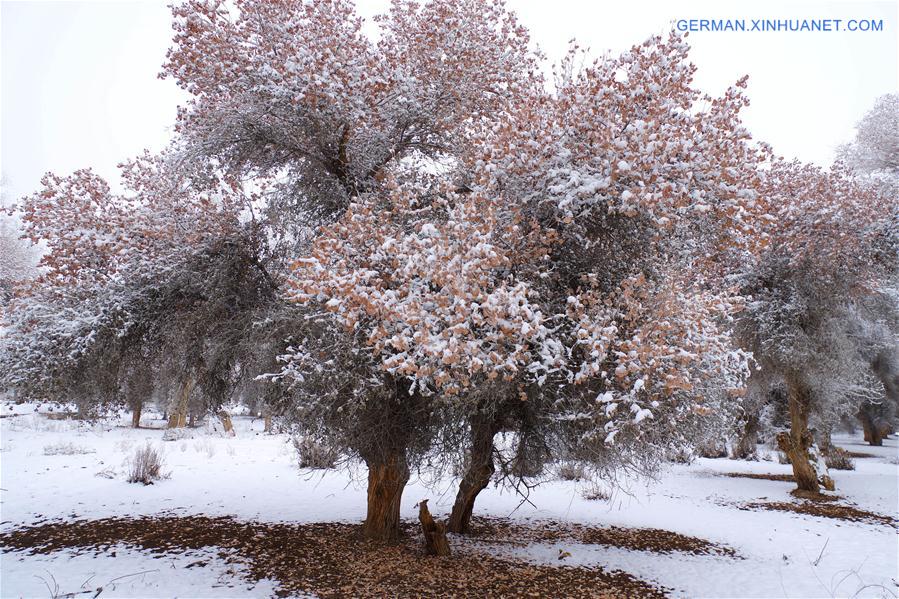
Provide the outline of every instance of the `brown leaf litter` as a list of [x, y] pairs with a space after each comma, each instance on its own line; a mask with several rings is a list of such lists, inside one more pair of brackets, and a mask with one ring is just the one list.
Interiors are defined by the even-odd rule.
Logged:
[[700, 555], [738, 557], [732, 548], [703, 539], [661, 529], [647, 528], [629, 528], [610, 526], [588, 526], [576, 523], [563, 523], [552, 521], [536, 521], [525, 524], [519, 523], [506, 518], [494, 518], [474, 517], [472, 521], [472, 540], [484, 542], [509, 542], [522, 545], [535, 542], [572, 542], [605, 545], [631, 550], [647, 551], [664, 554], [678, 552]]
[[[82, 548], [101, 554], [120, 542], [163, 556], [207, 547], [218, 548], [223, 561], [244, 564], [243, 575], [251, 582], [267, 579], [277, 580], [279, 596], [310, 592], [321, 597], [590, 597], [597, 598], [628, 597], [664, 597], [666, 589], [638, 579], [626, 573], [599, 568], [538, 565], [488, 555], [457, 543], [451, 559], [425, 556], [414, 523], [404, 524], [406, 534], [397, 544], [385, 544], [363, 539], [359, 525], [336, 523], [301, 524], [242, 522], [227, 517], [183, 516], [165, 515], [157, 517], [117, 518], [55, 522], [15, 529], [0, 534], [0, 546], [3, 550], [45, 554], [68, 548]], [[596, 533], [596, 529], [584, 529], [584, 537], [600, 542], [616, 542], [651, 547], [657, 543], [644, 535], [641, 543], [620, 532]]]

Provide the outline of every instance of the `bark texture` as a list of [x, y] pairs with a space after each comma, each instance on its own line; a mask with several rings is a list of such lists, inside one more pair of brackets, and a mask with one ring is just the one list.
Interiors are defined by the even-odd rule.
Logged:
[[501, 428], [499, 414], [495, 415], [479, 415], [473, 418], [470, 423], [471, 431], [471, 446], [468, 467], [460, 484], [447, 526], [450, 532], [461, 534], [467, 534], [470, 529], [470, 523], [476, 498], [479, 493], [487, 487], [495, 471], [493, 456], [493, 438]]
[[[809, 492], [819, 493], [819, 485], [823, 485], [829, 490], [833, 490], [833, 480], [825, 473], [819, 473], [812, 461], [810, 453], [814, 444], [813, 435], [808, 428], [809, 414], [811, 403], [811, 389], [798, 377], [794, 376], [787, 379], [788, 406], [790, 417], [791, 428], [789, 433], [778, 433], [777, 442], [780, 449], [786, 453], [790, 460], [798, 489]], [[815, 455], [815, 462], [822, 463], [819, 456]]]
[[427, 506], [427, 500], [424, 500], [419, 503], [419, 518], [423, 532], [425, 549], [429, 555], [446, 556], [451, 556], [451, 551], [446, 535], [447, 532], [445, 523], [435, 522]]
[[363, 533], [367, 538], [384, 541], [392, 541], [399, 538], [400, 508], [402, 493], [410, 475], [410, 471], [404, 453], [398, 452], [376, 462], [368, 461], [368, 481], [367, 514], [363, 527]]

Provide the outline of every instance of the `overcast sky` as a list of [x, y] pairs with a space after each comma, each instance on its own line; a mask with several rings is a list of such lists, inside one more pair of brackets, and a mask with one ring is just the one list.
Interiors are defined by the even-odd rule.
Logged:
[[[897, 91], [897, 2], [815, 2], [808, 0], [751, 1], [625, 0], [604, 3], [596, 0], [507, 0], [549, 58], [558, 59], [572, 37], [598, 54], [610, 49], [614, 54], [657, 33], [666, 33], [677, 19], [833, 19], [882, 19], [883, 32], [699, 32], [689, 35], [693, 61], [698, 67], [697, 86], [711, 93], [719, 93], [743, 74], [748, 74], [751, 103], [744, 119], [756, 138], [770, 142], [779, 154], [828, 165], [837, 145], [852, 138], [854, 125], [879, 95]], [[160, 149], [170, 136], [177, 104], [185, 99], [173, 82], [157, 78], [170, 38], [169, 11], [163, 1], [55, 2], [4, 0], [0, 6], [2, 26], [2, 144], [0, 162], [7, 196], [16, 197], [36, 190], [45, 171], [65, 174], [88, 165], [111, 180], [116, 177], [116, 163], [147, 148]], [[387, 5], [387, 0], [358, 0], [361, 13], [372, 16]]]

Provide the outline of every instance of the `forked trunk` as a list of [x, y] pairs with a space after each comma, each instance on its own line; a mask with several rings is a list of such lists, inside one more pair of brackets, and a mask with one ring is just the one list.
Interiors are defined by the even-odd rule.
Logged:
[[476, 498], [481, 491], [487, 487], [495, 471], [493, 456], [493, 438], [501, 428], [499, 414], [487, 416], [479, 415], [471, 420], [471, 434], [472, 442], [469, 459], [469, 465], [461, 482], [457, 494], [447, 526], [448, 531], [455, 533], [464, 534], [469, 532], [471, 519]]
[[410, 477], [410, 472], [404, 452], [398, 452], [378, 461], [368, 461], [368, 488], [367, 515], [363, 527], [363, 533], [367, 538], [384, 541], [398, 540], [400, 533], [400, 507], [403, 490]]
[[222, 409], [217, 414], [223, 426], [224, 432], [230, 435], [234, 435], [234, 429], [233, 424], [231, 418], [229, 414], [226, 410]]
[[[833, 484], [829, 476], [825, 473], [819, 473], [811, 461], [810, 451], [814, 443], [812, 434], [808, 428], [808, 420], [811, 401], [811, 392], [807, 385], [796, 377], [790, 377], [787, 381], [788, 403], [791, 426], [790, 433], [778, 433], [777, 440], [779, 448], [787, 454], [792, 465], [794, 478], [799, 490], [815, 493], [819, 493], [819, 476], [821, 476], [821, 483], [832, 490]], [[815, 456], [816, 462], [820, 462], [819, 456]]]
[[142, 413], [142, 400], [136, 400], [132, 402], [132, 428], [140, 428], [140, 421]]
[[168, 428], [184, 428], [188, 423], [188, 417], [189, 397], [195, 385], [193, 378], [189, 377], [183, 382], [171, 407], [168, 420]]

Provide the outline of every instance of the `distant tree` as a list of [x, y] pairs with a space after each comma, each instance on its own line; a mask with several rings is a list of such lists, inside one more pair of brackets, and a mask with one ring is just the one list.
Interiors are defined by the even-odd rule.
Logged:
[[[843, 162], [861, 178], [875, 186], [885, 196], [894, 198], [899, 197], [899, 94], [887, 94], [878, 98], [873, 106], [857, 125], [856, 136], [853, 141], [840, 147], [837, 153], [837, 160]], [[884, 387], [884, 398], [870, 400], [863, 403], [859, 410], [858, 416], [863, 425], [865, 440], [875, 445], [880, 445], [884, 433], [895, 428], [899, 402], [899, 369], [896, 365], [899, 351], [899, 342], [894, 324], [891, 338], [887, 334], [888, 344], [872, 344], [866, 354], [874, 371]], [[886, 306], [895, 313], [897, 300], [894, 295], [885, 294], [877, 305], [881, 308], [878, 318], [867, 326], [867, 330], [883, 329], [884, 322], [895, 322], [894, 318], [885, 317], [882, 308]], [[899, 210], [894, 202], [894, 210]]]
[[[135, 413], [135, 425], [139, 424], [140, 409], [153, 388], [162, 386], [165, 396], [185, 400], [170, 407], [181, 420], [191, 391], [196, 387], [197, 398], [207, 397], [206, 410], [217, 407], [228, 397], [222, 390], [230, 378], [234, 360], [221, 357], [233, 343], [229, 336], [237, 336], [250, 326], [242, 320], [266, 295], [265, 279], [255, 264], [253, 225], [240, 223], [240, 215], [252, 198], [208, 171], [193, 170], [165, 155], [156, 157], [145, 156], [123, 165], [124, 194], [113, 194], [104, 180], [86, 169], [67, 177], [45, 176], [42, 190], [22, 200], [18, 206], [26, 235], [47, 245], [38, 278], [20, 289], [10, 308], [7, 334], [0, 352], [4, 381], [28, 397], [76, 402], [86, 412], [127, 403]], [[166, 391], [164, 386], [174, 380], [179, 390]]]
[[899, 192], [899, 93], [882, 95], [857, 125], [855, 140], [839, 147], [837, 153], [837, 160], [844, 163], [859, 175], [878, 186], [886, 195], [896, 197]]
[[36, 274], [37, 251], [29, 242], [23, 240], [21, 227], [15, 215], [10, 210], [11, 201], [8, 197], [6, 181], [0, 181], [0, 307], [5, 306], [12, 298], [14, 285]]
[[855, 411], [863, 399], [877, 396], [879, 384], [873, 378], [863, 350], [873, 339], [873, 328], [864, 324], [863, 306], [882, 291], [897, 272], [899, 236], [895, 218], [895, 200], [855, 181], [846, 168], [836, 167], [829, 172], [795, 162], [776, 161], [766, 173], [762, 193], [769, 198], [770, 212], [763, 235], [767, 246], [742, 273], [743, 291], [749, 298], [740, 316], [739, 333], [761, 368], [754, 376], [772, 385], [784, 385], [790, 421], [790, 432], [778, 435], [778, 444], [790, 458], [799, 490], [817, 492], [820, 484], [833, 488], [808, 425], [815, 417], [824, 425], [832, 424], [843, 414]]

